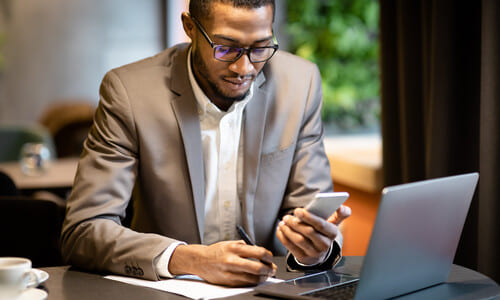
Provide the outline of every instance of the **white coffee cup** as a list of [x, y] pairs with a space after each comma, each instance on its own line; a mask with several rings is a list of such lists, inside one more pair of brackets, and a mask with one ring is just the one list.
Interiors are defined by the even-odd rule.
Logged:
[[0, 257], [0, 300], [9, 299], [16, 299], [28, 288], [39, 286], [40, 281], [36, 273], [32, 269], [32, 264], [29, 259], [16, 257]]

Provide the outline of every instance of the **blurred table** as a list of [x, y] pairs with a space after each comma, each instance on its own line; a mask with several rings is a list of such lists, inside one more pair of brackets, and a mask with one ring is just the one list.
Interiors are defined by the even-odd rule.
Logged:
[[39, 176], [28, 176], [23, 173], [19, 162], [6, 162], [0, 163], [0, 170], [1, 170], [10, 176], [15, 183], [18, 189], [22, 191], [47, 190], [68, 189], [72, 187], [73, 182], [76, 172], [79, 158], [63, 158], [52, 161], [50, 166], [45, 173]]

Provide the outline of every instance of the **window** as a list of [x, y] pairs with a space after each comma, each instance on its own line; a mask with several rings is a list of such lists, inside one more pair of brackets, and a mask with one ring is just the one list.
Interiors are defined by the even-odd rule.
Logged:
[[285, 29], [288, 36], [287, 46], [289, 51], [315, 63], [319, 66], [323, 83], [324, 102], [322, 114], [327, 134], [339, 134], [365, 132], [378, 132], [380, 111], [379, 98], [378, 39], [379, 5], [376, 0], [317, 0], [313, 1], [293, 0], [286, 0], [286, 14]]

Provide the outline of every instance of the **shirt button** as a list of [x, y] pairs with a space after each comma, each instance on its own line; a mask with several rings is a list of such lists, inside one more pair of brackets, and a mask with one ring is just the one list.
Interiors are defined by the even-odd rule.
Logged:
[[229, 208], [231, 204], [230, 201], [226, 200], [225, 202], [224, 200], [224, 206], [225, 208]]
[[225, 240], [229, 240], [230, 237], [229, 234], [226, 233], [224, 237]]

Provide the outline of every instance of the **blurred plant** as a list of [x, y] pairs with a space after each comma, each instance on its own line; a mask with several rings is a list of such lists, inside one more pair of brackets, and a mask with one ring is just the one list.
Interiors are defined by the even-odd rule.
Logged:
[[379, 120], [378, 34], [379, 5], [377, 0], [287, 0], [287, 32], [290, 38], [289, 45], [289, 50], [294, 53], [317, 64], [322, 75], [324, 99], [322, 115], [326, 123], [333, 122], [339, 130], [350, 130], [362, 127], [371, 127], [378, 126]]

